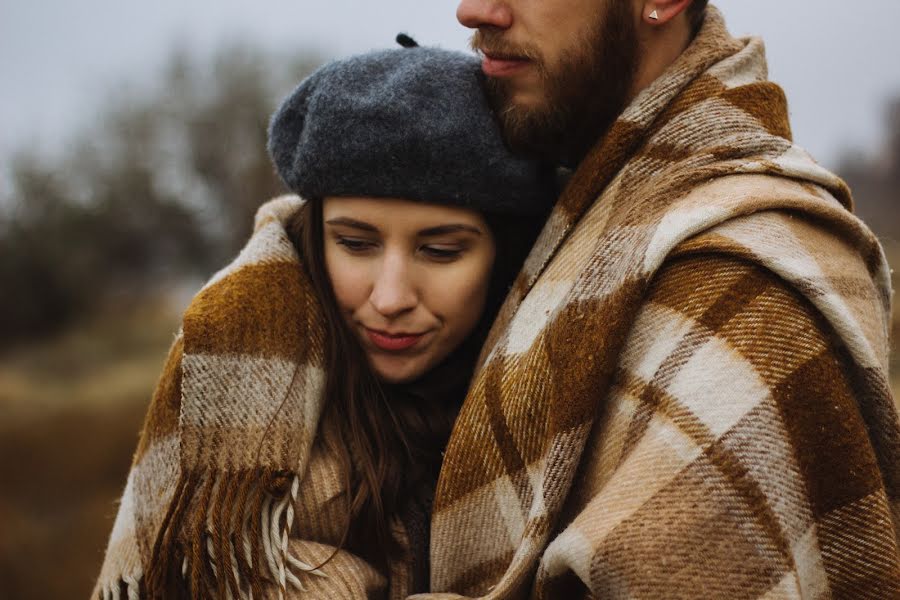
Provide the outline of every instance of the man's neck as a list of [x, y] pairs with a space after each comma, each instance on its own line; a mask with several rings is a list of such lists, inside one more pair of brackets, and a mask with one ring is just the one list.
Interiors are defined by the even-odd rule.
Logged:
[[[636, 98], [638, 94], [659, 78], [680, 56], [693, 40], [694, 34], [685, 19], [674, 21], [662, 28], [641, 31], [639, 35], [640, 53], [630, 92], [626, 100], [623, 110]], [[605, 135], [612, 123], [608, 123], [606, 129], [592, 139], [586, 139], [584, 135], [588, 131], [571, 132], [567, 139], [570, 143], [557, 155], [557, 164], [568, 169], [575, 169], [594, 145]]]
[[656, 28], [644, 27], [638, 33], [640, 48], [640, 58], [629, 98], [629, 103], [642, 91], [648, 87], [666, 71], [680, 56], [692, 41], [694, 34], [684, 13], [676, 19], [661, 27]]

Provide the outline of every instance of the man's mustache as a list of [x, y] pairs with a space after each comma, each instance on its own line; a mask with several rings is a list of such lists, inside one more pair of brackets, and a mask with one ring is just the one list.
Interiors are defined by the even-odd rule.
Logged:
[[534, 48], [512, 43], [505, 39], [502, 32], [493, 30], [483, 30], [479, 29], [471, 37], [469, 43], [470, 48], [480, 54], [500, 59], [526, 59], [542, 65], [540, 53]]

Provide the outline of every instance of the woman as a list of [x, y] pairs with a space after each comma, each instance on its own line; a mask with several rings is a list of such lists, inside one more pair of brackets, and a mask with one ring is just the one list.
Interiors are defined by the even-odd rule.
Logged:
[[365, 55], [327, 65], [302, 82], [272, 118], [269, 148], [280, 176], [300, 197], [276, 199], [259, 210], [254, 236], [234, 263], [216, 275], [191, 304], [155, 394], [96, 589], [101, 596], [284, 597], [305, 589], [313, 597], [400, 597], [428, 589], [428, 513], [444, 447], [487, 330], [543, 220], [554, 193], [549, 171], [508, 155], [481, 92], [478, 60], [442, 50], [413, 47]]

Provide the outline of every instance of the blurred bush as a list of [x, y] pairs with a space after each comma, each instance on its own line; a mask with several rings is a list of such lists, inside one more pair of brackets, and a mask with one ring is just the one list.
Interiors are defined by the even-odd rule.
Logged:
[[249, 234], [257, 206], [282, 191], [265, 152], [267, 119], [283, 96], [321, 61], [314, 52], [286, 56], [235, 43], [204, 60], [176, 50], [163, 70], [145, 84], [113, 90], [96, 123], [75, 134], [70, 144], [51, 156], [23, 150], [11, 161], [9, 195], [0, 199], [0, 528], [0, 598], [30, 599], [87, 597], [98, 572], [144, 412], [186, 300], [197, 286], [236, 253]]
[[175, 52], [155, 87], [114, 93], [99, 122], [81, 132], [60, 156], [52, 159], [23, 151], [11, 163], [12, 194], [0, 204], [0, 286], [0, 350], [22, 340], [59, 331], [71, 322], [102, 309], [110, 295], [150, 293], [159, 282], [209, 272], [233, 254], [249, 233], [255, 208], [264, 200], [282, 191], [265, 152], [267, 120], [276, 103], [320, 61], [315, 55], [283, 58], [246, 45], [231, 45], [206, 62], [192, 59], [184, 52]]
[[888, 103], [884, 123], [885, 145], [873, 152], [855, 156], [848, 156], [842, 160], [837, 170], [850, 186], [854, 194], [858, 214], [889, 247], [900, 243], [900, 96]]

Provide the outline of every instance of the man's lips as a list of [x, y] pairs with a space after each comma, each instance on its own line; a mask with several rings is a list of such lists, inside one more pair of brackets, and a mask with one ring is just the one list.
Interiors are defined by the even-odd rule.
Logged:
[[380, 349], [395, 352], [407, 349], [415, 345], [425, 334], [403, 333], [390, 334], [382, 331], [365, 328], [367, 335], [372, 343]]
[[490, 77], [503, 77], [515, 74], [529, 65], [530, 60], [522, 57], [494, 54], [483, 52], [482, 69], [484, 74]]

